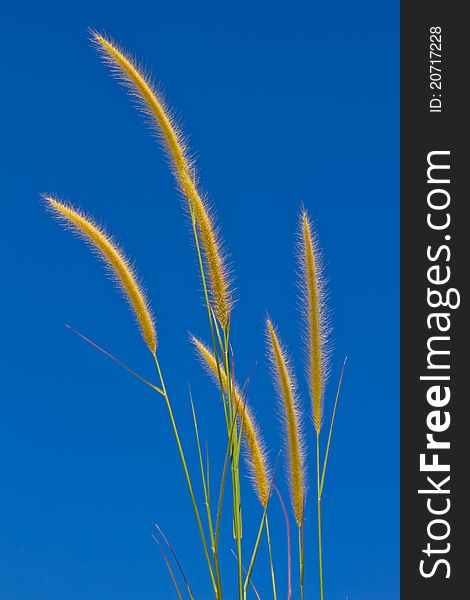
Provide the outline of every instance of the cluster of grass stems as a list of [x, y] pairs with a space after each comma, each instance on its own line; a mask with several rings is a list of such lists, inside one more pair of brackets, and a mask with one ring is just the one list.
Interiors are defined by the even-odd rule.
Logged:
[[[211, 497], [209, 468], [202, 451], [197, 418], [192, 397], [191, 404], [204, 506], [200, 506], [196, 500], [195, 483], [190, 472], [158, 353], [158, 341], [154, 317], [137, 276], [123, 252], [109, 235], [89, 217], [79, 210], [51, 195], [44, 195], [43, 199], [52, 213], [81, 236], [102, 258], [129, 302], [142, 336], [155, 362], [158, 384], [151, 383], [105, 350], [78, 332], [81, 337], [124, 367], [163, 398], [167, 409], [201, 542], [213, 595], [218, 600], [224, 598], [223, 578], [219, 560], [222, 507], [227, 478], [231, 485], [233, 533], [237, 566], [237, 595], [239, 600], [246, 600], [249, 588], [259, 598], [252, 576], [262, 537], [266, 534], [273, 599], [277, 600], [276, 569], [273, 558], [268, 510], [273, 493], [278, 497], [285, 517], [288, 548], [287, 570], [288, 600], [293, 597], [290, 516], [275, 482], [277, 462], [270, 466], [261, 430], [256, 423], [247, 398], [246, 386], [240, 386], [234, 378], [234, 358], [230, 342], [233, 305], [230, 277], [220, 238], [206, 200], [198, 189], [194, 166], [188, 156], [183, 137], [173, 122], [170, 114], [148, 78], [131, 58], [107, 37], [91, 31], [92, 40], [102, 57], [138, 101], [158, 132], [189, 213], [202, 283], [208, 322], [209, 343], [191, 336], [196, 354], [219, 388], [227, 433], [227, 446], [215, 510]], [[320, 257], [312, 225], [306, 211], [302, 208], [298, 231], [299, 285], [303, 316], [302, 323], [312, 420], [316, 438], [316, 491], [318, 546], [319, 598], [324, 599], [321, 502], [336, 410], [344, 369], [343, 365], [332, 413], [323, 460], [321, 459], [320, 442], [324, 413], [324, 397], [328, 368], [328, 324], [326, 319]], [[307, 500], [307, 449], [304, 442], [304, 413], [297, 390], [294, 370], [278, 331], [268, 316], [266, 322], [267, 352], [278, 397], [285, 442], [285, 464], [289, 481], [293, 517], [297, 528], [299, 580], [298, 598], [303, 599], [305, 554], [304, 513]], [[260, 521], [253, 548], [246, 550], [243, 541], [240, 465], [242, 442], [246, 449], [247, 464], [260, 505]], [[194, 596], [180, 563], [163, 532], [158, 527], [159, 537], [155, 536], [179, 598], [184, 594], [193, 600]], [[175, 573], [172, 563], [178, 567], [179, 577]]]

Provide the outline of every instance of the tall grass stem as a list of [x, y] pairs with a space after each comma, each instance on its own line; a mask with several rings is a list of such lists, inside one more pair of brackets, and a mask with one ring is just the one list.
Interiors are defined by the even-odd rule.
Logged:
[[320, 600], [324, 600], [323, 571], [323, 559], [322, 536], [321, 502], [320, 471], [320, 433], [316, 432], [316, 455], [317, 477], [317, 518], [318, 540], [318, 550], [319, 572], [319, 578]]
[[180, 438], [169, 397], [166, 388], [162, 372], [156, 353], [154, 353], [154, 358], [161, 384], [174, 435], [177, 445], [191, 500], [196, 519], [199, 532], [201, 539], [206, 560], [208, 567], [212, 585], [217, 600], [221, 600], [215, 577], [214, 576], [213, 567], [210, 558], [205, 535], [196, 501], [190, 476]]
[[268, 549], [270, 566], [273, 595], [273, 600], [277, 600], [277, 589], [276, 582], [274, 565], [272, 552], [271, 539], [269, 524], [268, 513], [266, 516], [266, 532]]
[[276, 485], [273, 485], [273, 488], [277, 495], [284, 515], [286, 526], [287, 550], [287, 575], [288, 587], [287, 600], [292, 600], [292, 564], [291, 541], [291, 535], [289, 519], [288, 513], [282, 496], [279, 490]]

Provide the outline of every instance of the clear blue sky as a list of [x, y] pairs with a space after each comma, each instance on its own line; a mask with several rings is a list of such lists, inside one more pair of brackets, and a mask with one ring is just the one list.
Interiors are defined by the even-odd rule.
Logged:
[[[1, 50], [3, 92], [1, 96], [2, 248], [0, 423], [0, 600], [150, 600], [176, 597], [152, 536], [156, 520], [169, 536], [200, 600], [208, 598], [204, 564], [164, 406], [160, 398], [64, 328], [68, 322], [152, 379], [153, 365], [126, 305], [86, 247], [52, 221], [39, 203], [39, 192], [55, 192], [94, 214], [124, 245], [144, 279], [157, 317], [161, 357], [187, 448], [195, 449], [186, 387], [190, 381], [200, 417], [201, 434], [212, 451], [214, 483], [218, 480], [224, 446], [222, 414], [216, 393], [194, 359], [187, 332], [208, 335], [189, 227], [161, 149], [122, 89], [108, 74], [88, 42], [87, 26], [108, 32], [151, 70], [180, 119], [197, 159], [201, 182], [214, 204], [233, 267], [238, 301], [233, 319], [233, 342], [241, 379], [253, 371], [249, 395], [274, 457], [280, 446], [276, 404], [264, 357], [263, 320], [267, 309], [278, 325], [294, 359], [306, 409], [308, 404], [303, 376], [295, 282], [294, 236], [301, 201], [316, 221], [325, 258], [334, 335], [332, 374], [326, 400], [329, 412], [343, 357], [349, 356], [324, 496], [325, 571], [327, 600], [393, 600], [399, 597], [398, 261], [399, 173], [398, 2], [249, 2], [60, 2], [10, 4], [3, 8]], [[312, 482], [307, 513], [306, 600], [317, 599], [314, 491]], [[275, 557], [282, 572], [285, 549], [284, 527], [278, 504], [273, 501], [271, 521]], [[246, 481], [243, 491], [247, 548], [261, 513]], [[224, 530], [223, 566], [231, 572], [226, 582], [227, 600], [235, 599], [233, 546], [229, 529]], [[264, 552], [254, 579], [264, 598], [270, 598]], [[280, 598], [285, 598], [285, 578], [279, 578]], [[313, 460], [309, 460], [310, 478], [314, 482]], [[309, 446], [315, 440], [308, 425]]]

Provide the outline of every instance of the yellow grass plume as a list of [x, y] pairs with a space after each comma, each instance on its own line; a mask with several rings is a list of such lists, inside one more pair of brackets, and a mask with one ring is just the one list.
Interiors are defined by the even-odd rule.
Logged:
[[[253, 416], [238, 385], [233, 384], [233, 392], [232, 396], [237, 413], [242, 424], [242, 427], [248, 449], [248, 457], [252, 475], [253, 482], [261, 504], [266, 507], [269, 499], [270, 489], [270, 475], [267, 460], [264, 442], [262, 438]], [[210, 349], [196, 337], [192, 336], [192, 341], [196, 348], [198, 353], [207, 369], [214, 379], [219, 383], [219, 377], [216, 359]], [[225, 372], [221, 369], [221, 377], [224, 390], [227, 391], [228, 382]]]
[[120, 50], [112, 41], [96, 32], [92, 31], [92, 38], [105, 60], [130, 88], [132, 95], [137, 96], [144, 110], [156, 124], [172, 163], [176, 179], [194, 214], [202, 245], [214, 312], [221, 324], [225, 327], [230, 316], [232, 302], [228, 279], [228, 272], [215, 226], [206, 202], [198, 192], [193, 165], [187, 154], [184, 141], [162, 101], [147, 76], [143, 74], [134, 61]]
[[302, 311], [305, 318], [308, 374], [309, 386], [315, 430], [318, 435], [322, 427], [323, 417], [323, 402], [325, 382], [327, 372], [326, 363], [328, 354], [326, 349], [327, 335], [327, 325], [323, 302], [323, 291], [320, 256], [317, 247], [312, 225], [307, 212], [303, 209], [300, 221], [299, 252], [301, 275], [301, 295]]
[[291, 494], [295, 518], [299, 526], [303, 519], [303, 511], [305, 496], [305, 473], [303, 443], [301, 428], [301, 416], [298, 409], [295, 384], [286, 353], [280, 342], [276, 329], [268, 317], [266, 322], [269, 353], [273, 373], [282, 407], [282, 411], [285, 429], [285, 435], [289, 458], [289, 470]]
[[154, 321], [148, 303], [138, 282], [137, 278], [126, 257], [109, 236], [88, 217], [81, 212], [62, 202], [48, 195], [43, 195], [44, 200], [53, 213], [82, 236], [99, 254], [110, 268], [120, 286], [126, 295], [134, 312], [143, 337], [151, 352], [155, 355], [157, 344], [157, 339]]

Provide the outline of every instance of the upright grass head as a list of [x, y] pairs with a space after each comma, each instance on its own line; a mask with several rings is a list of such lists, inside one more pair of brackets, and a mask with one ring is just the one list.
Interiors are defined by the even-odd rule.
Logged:
[[[254, 485], [261, 504], [266, 507], [269, 500], [270, 490], [270, 472], [266, 456], [265, 445], [258, 427], [247, 403], [238, 385], [233, 383], [232, 396], [236, 411], [241, 422], [243, 431], [248, 449], [248, 457]], [[194, 336], [190, 337], [204, 365], [212, 377], [220, 384], [219, 377], [219, 372], [216, 359], [214, 355], [206, 345]], [[224, 390], [227, 391], [228, 385], [227, 377], [224, 371], [220, 369], [220, 376]]]
[[301, 295], [301, 303], [304, 320], [309, 388], [312, 405], [312, 410], [314, 425], [317, 435], [319, 434], [322, 426], [324, 408], [323, 403], [325, 383], [327, 372], [327, 340], [328, 328], [324, 305], [324, 296], [320, 257], [312, 225], [307, 213], [304, 209], [301, 214], [299, 230], [299, 257], [301, 281], [300, 285]]
[[295, 518], [298, 525], [302, 523], [305, 497], [305, 470], [303, 444], [303, 438], [301, 428], [301, 417], [297, 400], [295, 383], [286, 352], [279, 339], [276, 329], [268, 317], [266, 322], [269, 356], [276, 385], [281, 403], [286, 442], [289, 458], [289, 471], [291, 495]]
[[137, 277], [128, 260], [112, 239], [88, 217], [80, 211], [68, 205], [49, 195], [43, 195], [43, 199], [50, 210], [66, 224], [71, 226], [75, 231], [81, 235], [101, 257], [110, 268], [117, 281], [124, 292], [134, 312], [143, 338], [151, 352], [155, 355], [157, 344], [157, 338], [154, 321], [148, 302], [138, 281]]
[[197, 228], [202, 244], [214, 313], [224, 328], [227, 324], [231, 313], [232, 303], [227, 266], [221, 247], [220, 240], [206, 201], [200, 194], [197, 188], [194, 167], [188, 156], [184, 141], [170, 114], [149, 79], [139, 68], [134, 61], [117, 47], [111, 40], [92, 30], [92, 39], [98, 48], [106, 63], [110, 65], [115, 73], [124, 80], [133, 95], [137, 96], [144, 111], [152, 118], [163, 142], [172, 163], [175, 176], [181, 191], [187, 200], [196, 222]]

